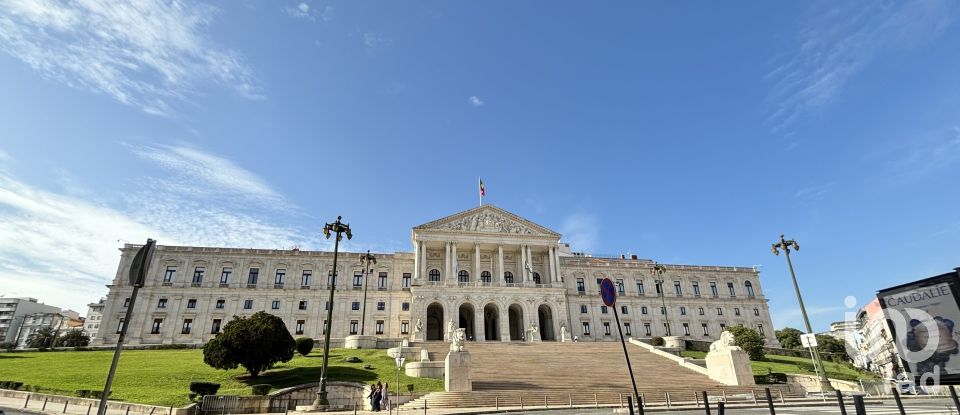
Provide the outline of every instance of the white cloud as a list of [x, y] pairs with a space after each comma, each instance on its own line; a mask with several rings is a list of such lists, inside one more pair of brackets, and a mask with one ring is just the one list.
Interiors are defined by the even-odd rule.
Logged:
[[368, 50], [372, 50], [381, 48], [386, 47], [391, 45], [392, 41], [376, 33], [372, 32], [366, 32], [362, 34], [364, 44]]
[[290, 16], [297, 19], [303, 19], [311, 21], [316, 21], [318, 18], [323, 21], [331, 21], [333, 9], [331, 6], [327, 6], [321, 11], [312, 7], [307, 2], [301, 2], [294, 6], [288, 6], [283, 9]]
[[195, 4], [184, 4], [176, 0], [167, 1], [133, 0], [128, 1], [92, 0], [65, 2], [46, 0], [0, 0], [0, 49], [24, 62], [47, 77], [71, 86], [106, 95], [122, 103], [137, 107], [150, 114], [169, 115], [175, 112], [174, 103], [189, 101], [199, 85], [207, 82], [226, 86], [249, 98], [262, 98], [250, 70], [237, 53], [217, 46], [209, 39], [206, 30], [216, 12], [212, 7]]
[[474, 106], [482, 106], [486, 103], [478, 97], [474, 95], [469, 97], [468, 100], [469, 103]]
[[821, 198], [829, 192], [837, 183], [836, 181], [831, 181], [823, 184], [813, 185], [799, 189], [795, 192], [794, 196], [797, 198], [811, 200], [816, 200]]
[[897, 141], [888, 150], [889, 161], [888, 168], [894, 176], [894, 182], [908, 182], [918, 180], [933, 174], [949, 169], [960, 161], [960, 128], [955, 127], [948, 129], [943, 129]]
[[774, 84], [768, 100], [771, 108], [768, 120], [775, 131], [792, 123], [802, 114], [818, 110], [835, 100], [847, 82], [873, 60], [884, 49], [905, 49], [937, 37], [953, 22], [957, 4], [949, 0], [928, 1], [863, 4], [822, 2], [812, 7], [798, 33], [794, 50], [784, 56], [767, 76]]
[[571, 249], [575, 251], [585, 251], [589, 252], [596, 248], [599, 239], [597, 219], [594, 215], [582, 213], [576, 213], [566, 217], [563, 221], [559, 231], [563, 236], [565, 241], [571, 244]]
[[0, 149], [0, 162], [5, 162], [12, 161], [12, 157], [6, 152], [2, 149]]

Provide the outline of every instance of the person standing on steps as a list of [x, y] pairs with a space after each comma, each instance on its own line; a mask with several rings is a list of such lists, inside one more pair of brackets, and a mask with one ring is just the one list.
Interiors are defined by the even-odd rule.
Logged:
[[370, 403], [371, 411], [378, 411], [378, 404], [379, 404], [377, 396], [378, 396], [377, 384], [370, 384], [370, 393], [367, 398], [368, 398]]
[[381, 410], [382, 396], [382, 390], [383, 386], [382, 386], [381, 382], [378, 381], [376, 385], [376, 392], [374, 396], [374, 400], [375, 402], [374, 407], [374, 411], [378, 412]]
[[384, 383], [380, 392], [381, 398], [381, 405], [384, 410], [389, 411], [391, 410], [388, 389], [388, 383]]

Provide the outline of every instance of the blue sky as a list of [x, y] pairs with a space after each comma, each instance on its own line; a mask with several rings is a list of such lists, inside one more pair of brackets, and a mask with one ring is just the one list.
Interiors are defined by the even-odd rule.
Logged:
[[329, 245], [318, 236], [323, 223], [343, 214], [356, 233], [348, 248], [386, 252], [410, 250], [410, 227], [477, 205], [477, 176], [486, 182], [489, 202], [563, 233], [576, 250], [610, 254], [627, 253], [670, 263], [759, 266], [777, 327], [801, 325], [784, 259], [769, 253], [780, 231], [802, 243], [794, 261], [817, 329], [843, 317], [847, 294], [865, 300], [878, 289], [960, 267], [955, 241], [960, 234], [960, 200], [955, 179], [960, 171], [960, 73], [958, 6], [950, 1], [884, 2], [623, 2], [590, 7], [581, 2], [421, 2], [245, 1], [215, 3], [0, 0], [0, 294], [33, 297], [75, 310], [107, 293], [103, 285], [115, 274], [119, 243], [154, 237], [162, 244], [321, 249]]

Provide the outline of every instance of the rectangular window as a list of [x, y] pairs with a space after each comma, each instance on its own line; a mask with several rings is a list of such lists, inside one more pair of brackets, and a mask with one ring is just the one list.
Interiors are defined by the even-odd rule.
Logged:
[[625, 306], [621, 306], [621, 313], [625, 315], [628, 314], [628, 307], [624, 305]]
[[362, 287], [363, 283], [363, 273], [358, 271], [357, 273], [356, 271], [353, 280], [353, 285], [354, 289]]
[[711, 292], [712, 297], [718, 297], [718, 289], [716, 283], [717, 282], [710, 282], [710, 286]]
[[409, 311], [410, 307], [410, 303], [408, 302], [403, 302], [402, 305], [402, 311]]
[[600, 286], [603, 279], [601, 278], [597, 278], [596, 281], [597, 285], [598, 293], [600, 292]]
[[609, 336], [611, 335], [611, 331], [610, 324], [609, 322], [603, 322], [604, 331], [604, 335]]
[[703, 307], [699, 307], [698, 310], [698, 315], [702, 316], [705, 315], [705, 309]]
[[581, 314], [585, 314], [588, 313], [588, 309], [587, 305], [581, 305], [580, 308]]
[[197, 304], [197, 300], [195, 299], [188, 299], [187, 305], [186, 308], [191, 309], [192, 309], [196, 308]]
[[221, 328], [222, 320], [220, 319], [215, 319], [212, 321], [211, 330], [210, 334], [217, 334], [220, 332]]
[[758, 308], [754, 308], [753, 311], [754, 315], [756, 316], [760, 316], [760, 313]]
[[718, 316], [722, 316], [723, 314], [723, 309], [720, 307], [718, 307], [717, 310], [717, 314]]
[[720, 323], [719, 325], [721, 333], [726, 328], [726, 324], [725, 323]]
[[157, 308], [158, 308], [162, 309], [167, 307], [167, 301], [169, 301], [165, 298], [162, 298], [158, 300]]
[[661, 306], [660, 309], [661, 313], [659, 314], [664, 315], [668, 314], [667, 313], [666, 310], [666, 307]]
[[631, 336], [632, 335], [631, 328], [631, 323], [627, 322], [625, 323], [624, 324], [624, 329], [625, 333], [627, 336]]
[[386, 272], [379, 272], [378, 277], [378, 289], [383, 290], [387, 289], [388, 281], [387, 276], [388, 278], [388, 273]]
[[330, 310], [330, 302], [328, 301], [325, 302], [325, 307], [324, 309], [325, 311]]
[[648, 314], [648, 310], [646, 306], [641, 306], [641, 314], [644, 315]]
[[762, 324], [758, 324], [757, 326], [759, 334], [762, 336], [765, 336], [764, 329]]
[[649, 323], [644, 323], [645, 336], [651, 336], [652, 334], [651, 328], [651, 324]]
[[582, 278], [578, 278], [576, 282], [577, 290], [580, 294], [581, 293], [585, 292], [585, 288], [584, 279]]
[[744, 284], [746, 285], [747, 293], [748, 297], [753, 298], [755, 297], [755, 292], [751, 282], [748, 281]]
[[682, 289], [681, 282], [679, 281], [674, 281], [674, 285], [675, 291], [676, 296], [682, 296]]
[[225, 305], [225, 300], [223, 299], [218, 299], [216, 302], [216, 309], [224, 309]]
[[401, 334], [408, 334], [409, 332], [409, 322], [408, 320], [404, 320], [402, 321], [401, 322]]
[[307, 310], [307, 301], [305, 300], [301, 300], [300, 302], [299, 300], [298, 309], [301, 310]]
[[312, 270], [304, 270], [303, 272], [302, 270], [301, 283], [301, 287], [309, 287], [311, 284], [312, 274]]
[[128, 296], [127, 298], [125, 298], [123, 306], [125, 308], [129, 307], [131, 300]]
[[360, 309], [360, 302], [356, 301], [353, 301], [351, 305], [351, 309], [355, 311], [359, 311]]
[[682, 325], [685, 337], [686, 336], [690, 336], [690, 328], [688, 323], [682, 323]]
[[618, 294], [623, 295], [625, 291], [623, 279], [617, 279], [615, 283], [617, 288]]
[[589, 336], [590, 334], [590, 327], [589, 322], [582, 322], [582, 331], [584, 336]]
[[325, 335], [327, 331], [326, 326], [327, 328], [327, 320], [325, 320], [324, 319], [323, 324], [321, 327], [321, 331], [322, 331], [321, 335]]
[[637, 290], [639, 295], [643, 295], [644, 293], [644, 285], [643, 281], [639, 281], [635, 284], [637, 285]]
[[384, 311], [385, 309], [385, 302], [381, 301], [377, 303], [377, 310], [380, 311]]
[[276, 310], [280, 309], [280, 300], [273, 300], [271, 306], [272, 309]]
[[698, 282], [693, 282], [692, 284], [693, 292], [695, 297], [700, 297], [701, 295], [699, 284]]
[[158, 318], [153, 320], [153, 322], [150, 333], [153, 334], [160, 334], [160, 333], [162, 326], [163, 319], [162, 318]]
[[701, 323], [702, 330], [703, 332], [703, 336], [709, 336], [708, 328], [708, 324], [706, 323]]
[[286, 270], [284, 269], [278, 269], [276, 270], [275, 279], [275, 286], [277, 286], [281, 287], [284, 285]]
[[228, 284], [229, 282], [230, 276], [232, 273], [232, 268], [230, 267], [224, 267], [222, 270], [220, 280], [220, 284]]
[[352, 320], [350, 321], [349, 332], [352, 336], [353, 335], [357, 334], [358, 330], [358, 321], [356, 320]]
[[681, 306], [680, 309], [680, 314], [683, 315], [687, 315], [685, 306]]
[[257, 268], [251, 268], [249, 271], [247, 284], [253, 286], [257, 285], [258, 281], [259, 269]]
[[665, 335], [668, 336], [672, 336], [669, 324], [666, 322], [664, 323], [663, 323]]
[[251, 299], [246, 299], [248, 300], [244, 300], [244, 302], [243, 309], [248, 310], [253, 308], [253, 300]]
[[384, 330], [384, 320], [377, 320], [375, 324], [375, 334], [383, 334]]
[[304, 334], [304, 330], [305, 320], [297, 320], [296, 323], [295, 330], [295, 334], [300, 335]]
[[606, 305], [600, 307], [601, 311], [602, 314], [606, 314], [608, 313], [608, 309]]
[[194, 285], [198, 285], [202, 283], [205, 271], [205, 267], [196, 267], [192, 282]]
[[729, 293], [729, 294], [731, 297], [735, 297], [736, 296], [735, 287], [733, 283], [732, 282], [728, 282], [727, 285]]
[[660, 280], [655, 280], [655, 291], [658, 296], [661, 296], [663, 293], [662, 281]]
[[163, 280], [164, 283], [172, 283], [175, 278], [176, 271], [176, 267], [174, 266], [168, 266], [166, 269]]
[[411, 287], [410, 286], [411, 278], [411, 274], [409, 273], [403, 273], [402, 278], [402, 288], [406, 289]]
[[735, 316], [739, 316], [741, 315], [740, 310], [738, 307], [736, 308], [735, 309]]
[[181, 334], [190, 334], [192, 330], [192, 319], [184, 319], [182, 327]]

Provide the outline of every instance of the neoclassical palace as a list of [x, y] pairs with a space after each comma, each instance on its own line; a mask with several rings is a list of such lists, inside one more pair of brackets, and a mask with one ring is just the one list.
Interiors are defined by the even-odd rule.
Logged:
[[[742, 325], [756, 329], [771, 344], [777, 344], [767, 303], [756, 268], [746, 267], [663, 264], [662, 274], [653, 273], [655, 262], [634, 256], [602, 257], [572, 251], [558, 233], [492, 205], [484, 205], [412, 228], [413, 251], [378, 255], [365, 271], [357, 253], [340, 252], [334, 278], [332, 252], [175, 246], [157, 246], [144, 287], [139, 292], [127, 338], [128, 344], [202, 343], [214, 337], [231, 318], [264, 311], [281, 317], [294, 336], [322, 337], [328, 307], [333, 306], [332, 338], [342, 338], [359, 333], [388, 339], [443, 340], [450, 325], [465, 329], [468, 340], [483, 341], [560, 340], [561, 332], [580, 341], [612, 341], [617, 335], [614, 313], [618, 313], [625, 335], [640, 338], [671, 335], [700, 340], [714, 340], [726, 326]], [[106, 345], [116, 342], [132, 289], [126, 279], [138, 245], [125, 245], [105, 305], [97, 341]], [[604, 306], [598, 294], [599, 280], [613, 279], [619, 292], [615, 310]], [[335, 299], [332, 305], [327, 302], [331, 282], [335, 283]]]

